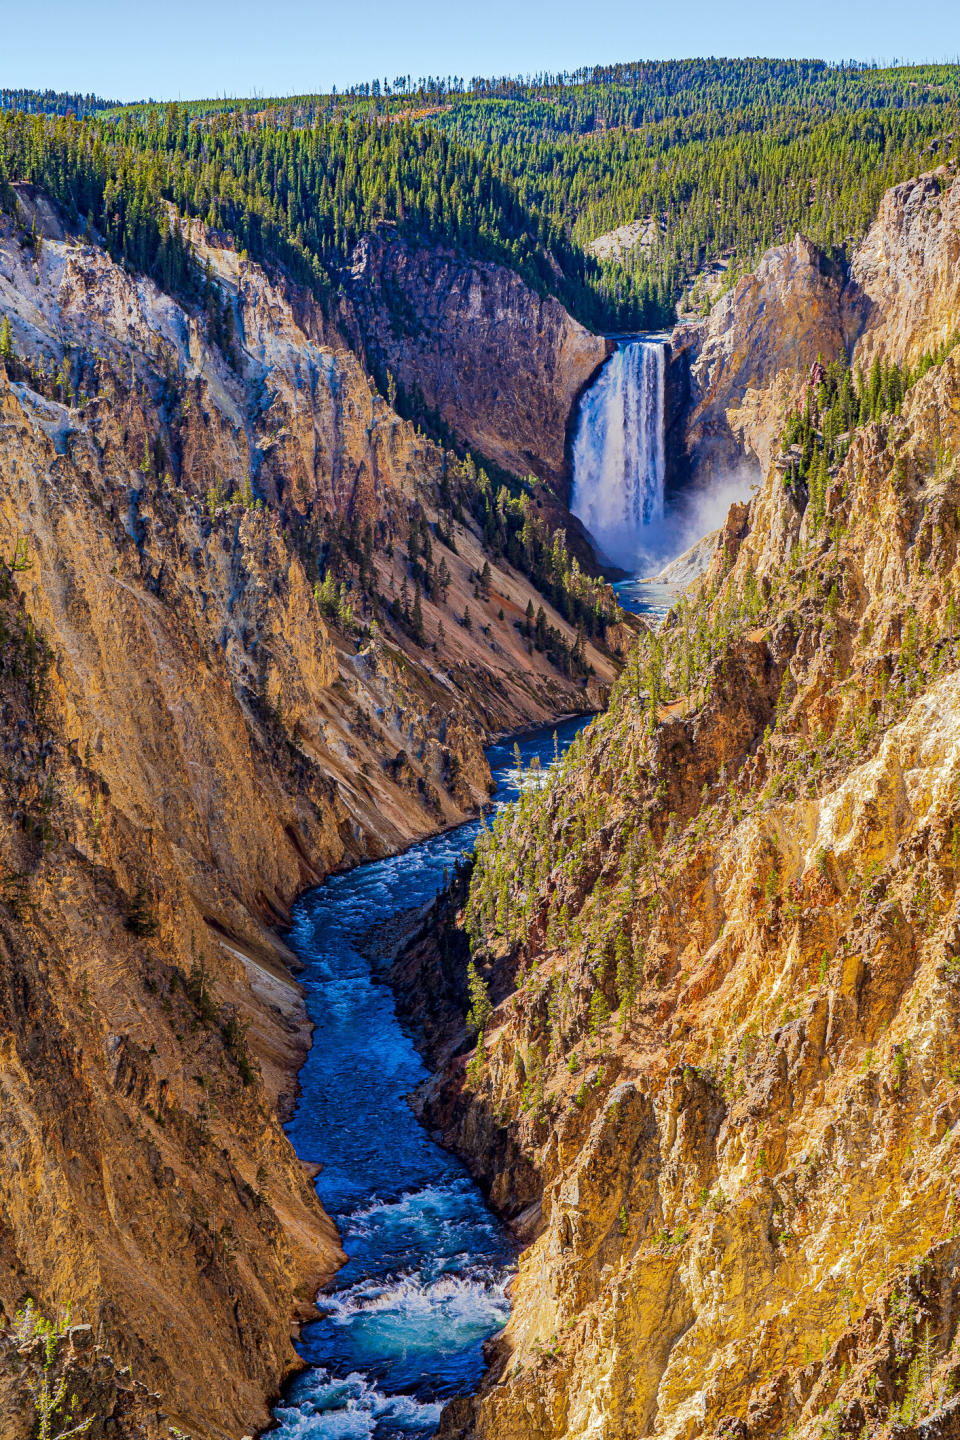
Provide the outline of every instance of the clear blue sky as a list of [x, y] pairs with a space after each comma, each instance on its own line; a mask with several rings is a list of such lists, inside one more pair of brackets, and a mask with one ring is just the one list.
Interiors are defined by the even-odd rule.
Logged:
[[695, 55], [760, 55], [874, 59], [956, 59], [960, 50], [960, 6], [956, 0], [335, 0], [158, 0], [41, 0], [35, 5], [0, 0], [0, 84], [93, 92], [119, 99], [296, 93], [407, 73], [464, 76], [572, 69], [582, 64]]

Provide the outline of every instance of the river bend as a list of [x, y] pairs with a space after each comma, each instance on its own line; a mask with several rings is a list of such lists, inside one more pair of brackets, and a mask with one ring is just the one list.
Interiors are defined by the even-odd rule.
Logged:
[[[515, 1258], [514, 1247], [460, 1162], [433, 1142], [412, 1113], [407, 1097], [428, 1075], [423, 1062], [397, 1019], [391, 991], [379, 976], [386, 962], [369, 943], [371, 928], [431, 899], [460, 855], [475, 843], [479, 822], [475, 820], [391, 857], [331, 878], [299, 900], [289, 941], [307, 967], [302, 979], [314, 1031], [312, 1047], [300, 1076], [301, 1096], [288, 1132], [299, 1156], [325, 1163], [315, 1188], [338, 1226], [348, 1262], [318, 1301], [323, 1316], [305, 1327], [299, 1348], [309, 1367], [292, 1381], [275, 1411], [275, 1440], [393, 1440], [433, 1435], [444, 1400], [475, 1387], [484, 1369], [482, 1342], [504, 1325], [510, 1308], [506, 1291]], [[488, 750], [499, 805], [516, 797], [519, 779], [511, 740]], [[524, 767], [537, 758], [545, 769], [554, 759], [554, 726], [519, 740]], [[555, 726], [561, 752], [587, 721], [578, 717]]]

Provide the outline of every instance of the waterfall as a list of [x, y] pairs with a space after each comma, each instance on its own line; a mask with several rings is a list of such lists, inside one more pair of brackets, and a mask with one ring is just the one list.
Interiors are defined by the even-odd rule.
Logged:
[[646, 549], [644, 531], [664, 518], [664, 403], [665, 345], [661, 342], [640, 340], [625, 345], [612, 356], [582, 400], [573, 450], [572, 512], [581, 519], [608, 559], [631, 569]]

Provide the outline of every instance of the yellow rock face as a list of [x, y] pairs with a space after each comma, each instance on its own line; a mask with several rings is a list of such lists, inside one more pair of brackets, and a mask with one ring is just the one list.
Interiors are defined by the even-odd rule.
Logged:
[[850, 282], [844, 297], [845, 322], [852, 340], [856, 341], [855, 361], [866, 369], [877, 355], [907, 367], [951, 337], [960, 326], [960, 189], [942, 169], [892, 188], [883, 198], [877, 219], [854, 257]]
[[[281, 1129], [310, 1032], [287, 950], [275, 933], [297, 893], [340, 865], [387, 852], [464, 817], [487, 792], [484, 736], [601, 702], [613, 665], [592, 651], [598, 675], [585, 690], [527, 651], [512, 621], [536, 595], [524, 577], [495, 568], [488, 601], [473, 595], [484, 558], [474, 529], [458, 525], [446, 603], [422, 606], [435, 652], [382, 632], [363, 645], [323, 616], [314, 586], [318, 556], [336, 521], [377, 526], [377, 584], [399, 593], [411, 515], [433, 518], [444, 456], [376, 396], [352, 353], [322, 346], [287, 292], [196, 227], [192, 241], [220, 279], [236, 314], [241, 349], [231, 367], [195, 317], [91, 248], [45, 239], [36, 269], [9, 234], [0, 235], [0, 310], [11, 318], [15, 347], [45, 378], [0, 375], [0, 1112], [0, 1304], [10, 1318], [29, 1292], [48, 1315], [67, 1305], [92, 1331], [101, 1356], [88, 1374], [120, 1394], [103, 1352], [129, 1363], [172, 1421], [197, 1438], [245, 1434], [269, 1421], [267, 1402], [296, 1360], [290, 1328], [342, 1259], [337, 1237]], [[0, 1355], [0, 1387], [11, 1440], [27, 1433], [31, 1419]], [[72, 367], [69, 392], [52, 382], [67, 349]], [[478, 621], [470, 632], [455, 621], [469, 602]]]
[[785, 404], [794, 397], [820, 354], [826, 362], [845, 352], [840, 309], [841, 286], [838, 279], [826, 271], [817, 248], [799, 234], [792, 243], [773, 248], [765, 255], [755, 273], [743, 277], [714, 307], [708, 320], [698, 327], [683, 327], [675, 333], [674, 345], [689, 349], [690, 402], [683, 424], [684, 463], [701, 482], [725, 476], [740, 467], [755, 467], [761, 474], [768, 468], [781, 426]]
[[[451, 1406], [440, 1427], [444, 1440], [536, 1440], [952, 1434], [956, 1422], [960, 1161], [960, 975], [957, 897], [960, 878], [960, 469], [960, 363], [956, 352], [909, 391], [900, 416], [860, 427], [830, 486], [824, 524], [793, 504], [774, 466], [748, 512], [722, 535], [704, 594], [716, 644], [707, 689], [659, 710], [652, 728], [646, 696], [624, 691], [555, 790], [504, 830], [497, 843], [516, 884], [490, 902], [481, 887], [470, 901], [486, 975], [507, 994], [484, 1038], [487, 1062], [464, 1080], [463, 1060], [452, 1061], [424, 1101], [429, 1119], [462, 1149], [525, 1237], [510, 1323], [494, 1348], [492, 1373], [475, 1402]], [[565, 837], [542, 879], [536, 856], [554, 829]], [[683, 653], [682, 617], [663, 631], [665, 650]], [[879, 225], [911, 199], [904, 186], [885, 205]], [[904, 245], [943, 218], [912, 218]], [[880, 319], [869, 335], [907, 343]]]

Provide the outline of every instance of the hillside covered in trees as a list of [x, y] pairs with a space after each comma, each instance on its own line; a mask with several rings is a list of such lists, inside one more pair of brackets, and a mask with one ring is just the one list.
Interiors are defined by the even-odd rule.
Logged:
[[[527, 81], [394, 78], [358, 86], [344, 94], [104, 108], [92, 97], [62, 97], [3, 91], [0, 121], [0, 185], [28, 179], [50, 190], [75, 219], [104, 236], [113, 255], [184, 289], [188, 274], [170, 239], [165, 200], [184, 214], [232, 231], [255, 259], [281, 263], [323, 297], [338, 287], [338, 273], [361, 234], [381, 224], [511, 266], [540, 291], [556, 294], [578, 318], [594, 329], [639, 328], [667, 323], [706, 267], [725, 257], [727, 285], [768, 246], [801, 230], [829, 253], [861, 239], [889, 185], [956, 158], [960, 139], [960, 68], [943, 64], [886, 69], [808, 61], [709, 59], [614, 66]], [[644, 242], [600, 260], [584, 248], [597, 236], [638, 219], [647, 225]]]

